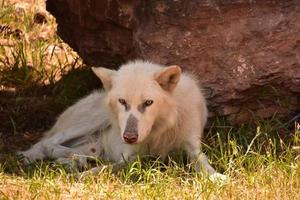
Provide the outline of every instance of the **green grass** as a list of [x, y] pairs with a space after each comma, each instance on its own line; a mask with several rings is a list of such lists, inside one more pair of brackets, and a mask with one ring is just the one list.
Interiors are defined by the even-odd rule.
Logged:
[[204, 150], [217, 170], [223, 172], [230, 177], [229, 183], [223, 185], [210, 182], [200, 173], [195, 172], [185, 164], [185, 156], [180, 152], [176, 154], [166, 163], [161, 163], [154, 159], [143, 158], [130, 165], [125, 169], [113, 174], [108, 168], [96, 176], [89, 176], [81, 180], [77, 180], [62, 167], [54, 165], [48, 162], [37, 163], [33, 166], [25, 167], [17, 163], [13, 156], [7, 159], [7, 162], [1, 165], [0, 176], [0, 194], [7, 199], [300, 199], [300, 172], [299, 151], [295, 148], [299, 146], [299, 136], [300, 132], [299, 123], [292, 132], [284, 128], [285, 134], [290, 133], [287, 137], [280, 136], [280, 123], [273, 119], [258, 122], [257, 127], [245, 126], [238, 129], [233, 127], [221, 120], [215, 122], [207, 134]]

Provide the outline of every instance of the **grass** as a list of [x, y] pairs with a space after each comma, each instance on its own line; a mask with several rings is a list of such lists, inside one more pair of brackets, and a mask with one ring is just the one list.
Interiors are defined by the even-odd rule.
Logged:
[[[185, 163], [185, 155], [178, 151], [167, 163], [162, 163], [156, 160], [145, 158], [140, 159], [119, 172], [112, 174], [108, 168], [96, 176], [90, 176], [78, 181], [61, 166], [56, 166], [48, 162], [40, 162], [28, 167], [19, 165], [13, 156], [1, 165], [0, 176], [0, 193], [3, 199], [300, 199], [300, 171], [299, 152], [297, 148], [299, 144], [300, 125], [295, 122], [295, 127], [287, 137], [279, 136], [282, 129], [277, 127], [281, 124], [274, 119], [258, 122], [256, 129], [246, 125], [238, 129], [231, 126], [222, 120], [216, 121], [208, 132], [205, 140], [207, 145], [204, 144], [204, 150], [217, 170], [223, 172], [230, 177], [229, 183], [223, 185], [210, 182], [205, 177], [189, 168]], [[285, 133], [289, 133], [288, 129], [284, 129]]]
[[[37, 24], [33, 22], [34, 16], [43, 0], [34, 1], [28, 9], [16, 11], [14, 4], [9, 1], [0, 1], [0, 25], [6, 25], [22, 31], [22, 35], [19, 39], [11, 35], [0, 35], [0, 93], [12, 93], [13, 98], [4, 95], [0, 97], [0, 102], [6, 102], [7, 106], [0, 105], [0, 114], [1, 128], [8, 127], [0, 131], [0, 199], [126, 199], [300, 199], [300, 124], [295, 121], [285, 124], [274, 118], [266, 120], [259, 120], [253, 125], [241, 125], [238, 129], [222, 119], [216, 119], [206, 132], [203, 149], [216, 169], [230, 177], [228, 184], [219, 184], [213, 183], [186, 165], [186, 156], [181, 152], [176, 152], [167, 163], [162, 163], [154, 159], [142, 158], [117, 173], [112, 173], [108, 168], [96, 176], [89, 176], [82, 180], [77, 180], [65, 168], [46, 161], [36, 163], [30, 166], [24, 166], [17, 161], [13, 153], [6, 150], [9, 149], [19, 149], [27, 140], [36, 141], [37, 130], [23, 138], [24, 129], [19, 129], [22, 123], [28, 124], [28, 118], [32, 122], [39, 113], [45, 113], [53, 118], [55, 114], [47, 111], [54, 111], [58, 105], [57, 101], [66, 106], [79, 97], [87, 93], [95, 83], [91, 79], [91, 72], [83, 67], [80, 59], [67, 45], [62, 42], [55, 32], [56, 27], [54, 19], [48, 16], [46, 24]], [[40, 105], [39, 101], [45, 101], [46, 96], [53, 96], [54, 102], [50, 108], [46, 107], [41, 103], [42, 109], [35, 109]], [[33, 98], [32, 91], [36, 86], [44, 88], [50, 86], [49, 90], [44, 91]], [[15, 143], [10, 138], [22, 138], [13, 148], [10, 143]], [[45, 123], [45, 116], [36, 119]], [[26, 115], [22, 116], [22, 108]], [[29, 126], [34, 126], [39, 127], [34, 123]]]

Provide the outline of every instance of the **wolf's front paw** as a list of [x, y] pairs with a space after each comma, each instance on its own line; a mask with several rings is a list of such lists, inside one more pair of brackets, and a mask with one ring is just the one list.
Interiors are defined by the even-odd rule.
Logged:
[[218, 183], [225, 184], [229, 182], [229, 178], [228, 176], [215, 172], [217, 173], [214, 173], [210, 175], [209, 176], [209, 180], [215, 183]]
[[87, 168], [87, 162], [77, 162], [79, 161], [72, 158], [59, 158], [55, 160], [55, 163], [62, 165], [70, 172], [76, 172], [84, 170]]

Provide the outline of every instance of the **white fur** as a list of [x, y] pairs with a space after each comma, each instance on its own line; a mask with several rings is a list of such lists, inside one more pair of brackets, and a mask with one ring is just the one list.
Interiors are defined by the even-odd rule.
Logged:
[[[77, 158], [78, 164], [82, 166], [86, 165], [86, 156], [98, 156], [121, 165], [126, 161], [135, 159], [137, 155], [157, 155], [165, 158], [171, 150], [184, 147], [197, 170], [201, 169], [213, 179], [219, 179], [223, 180], [227, 177], [218, 173], [208, 164], [206, 156], [201, 151], [201, 139], [207, 118], [206, 102], [196, 81], [188, 75], [182, 72], [178, 66], [165, 67], [145, 61], [134, 61], [121, 66], [118, 71], [109, 70], [102, 68], [93, 69], [95, 73], [102, 81], [106, 91], [96, 91], [76, 103], [60, 115], [56, 123], [44, 136], [40, 141], [28, 150], [18, 153], [25, 157], [24, 162], [29, 163], [33, 162], [37, 159], [42, 159], [46, 157], [56, 159], [64, 162], [75, 155], [86, 155]], [[137, 120], [138, 138], [135, 144], [127, 144], [123, 138], [129, 115], [134, 116]], [[142, 113], [138, 108], [147, 99], [153, 100], [153, 105], [146, 107]], [[119, 97], [126, 99], [130, 105], [130, 110], [126, 110], [118, 101]], [[80, 136], [78, 143], [67, 147], [62, 144]], [[96, 137], [92, 136], [96, 131], [100, 132]], [[92, 147], [95, 151], [91, 151]]]

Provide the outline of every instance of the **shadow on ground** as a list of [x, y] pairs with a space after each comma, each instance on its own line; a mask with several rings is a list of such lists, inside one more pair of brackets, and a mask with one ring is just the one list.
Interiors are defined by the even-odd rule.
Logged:
[[[2, 153], [14, 152], [17, 150], [23, 149], [36, 142], [43, 132], [50, 127], [54, 123], [56, 118], [65, 108], [73, 103], [78, 99], [91, 91], [100, 87], [101, 83], [97, 77], [92, 73], [90, 69], [85, 67], [72, 70], [65, 75], [55, 84], [44, 86], [37, 84], [32, 84], [24, 89], [20, 84], [12, 90], [0, 90], [0, 153], [0, 157]], [[5, 74], [1, 74], [1, 76], [5, 76]]]

